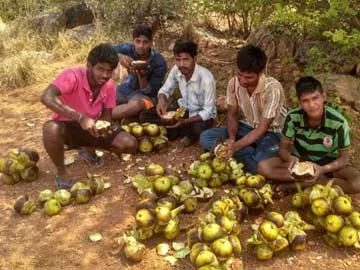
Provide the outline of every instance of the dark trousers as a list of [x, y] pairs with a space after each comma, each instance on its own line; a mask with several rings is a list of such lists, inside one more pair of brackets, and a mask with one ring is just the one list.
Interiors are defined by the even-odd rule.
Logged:
[[[169, 140], [174, 140], [180, 137], [188, 136], [191, 140], [197, 140], [202, 132], [212, 127], [214, 120], [210, 118], [209, 120], [192, 123], [183, 127], [179, 128], [167, 128], [167, 136]], [[159, 116], [156, 111], [156, 107], [146, 111], [141, 112], [139, 116], [139, 121], [142, 123], [148, 122], [149, 123], [154, 123], [160, 125], [164, 125], [164, 124]], [[185, 117], [186, 119], [188, 116], [188, 112], [186, 112]]]

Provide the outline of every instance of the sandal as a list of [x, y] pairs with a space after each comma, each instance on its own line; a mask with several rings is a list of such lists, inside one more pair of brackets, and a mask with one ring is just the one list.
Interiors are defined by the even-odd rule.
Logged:
[[63, 189], [69, 189], [75, 184], [71, 181], [68, 181], [64, 180], [58, 176], [57, 175], [55, 180], [56, 182], [56, 190]]
[[78, 153], [81, 159], [82, 159], [86, 162], [92, 166], [94, 166], [97, 168], [99, 168], [103, 166], [104, 165], [104, 161], [103, 158], [100, 157], [95, 155], [90, 154], [89, 152], [81, 149], [81, 150], [78, 151]]

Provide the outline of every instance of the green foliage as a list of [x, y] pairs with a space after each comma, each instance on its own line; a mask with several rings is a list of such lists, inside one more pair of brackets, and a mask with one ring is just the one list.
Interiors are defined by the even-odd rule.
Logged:
[[226, 20], [227, 24], [230, 34], [238, 30], [242, 36], [247, 37], [250, 33], [254, 26], [255, 26], [266, 20], [271, 13], [274, 4], [279, 1], [257, 0], [236, 0], [232, 1], [222, 0], [195, 0], [190, 2], [195, 10], [201, 14], [206, 16], [217, 15]]

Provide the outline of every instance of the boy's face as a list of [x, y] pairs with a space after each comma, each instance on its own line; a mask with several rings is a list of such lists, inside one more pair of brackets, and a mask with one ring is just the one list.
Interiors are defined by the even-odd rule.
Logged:
[[194, 70], [196, 61], [196, 57], [192, 57], [190, 54], [186, 53], [180, 53], [175, 55], [175, 63], [179, 69], [181, 73], [187, 77], [191, 76]]
[[301, 94], [299, 98], [299, 104], [302, 109], [306, 112], [307, 116], [311, 119], [318, 119], [322, 118], [323, 114], [324, 103], [325, 103], [327, 96], [325, 92], [322, 93], [317, 90], [314, 92], [310, 92]]
[[140, 57], [142, 56], [146, 56], [148, 54], [151, 47], [151, 40], [149, 40], [146, 36], [142, 35], [139, 36], [134, 38], [133, 42], [135, 49], [135, 50]]
[[91, 65], [91, 63], [88, 63], [88, 70], [89, 68], [91, 78], [95, 84], [99, 86], [103, 86], [112, 76], [113, 72], [113, 68], [111, 67], [110, 63], [100, 63], [100, 62], [94, 65]]
[[246, 89], [251, 89], [251, 90], [255, 89], [259, 81], [259, 74], [255, 72], [248, 72], [240, 71], [238, 68], [237, 70], [237, 76], [239, 80], [241, 86]]

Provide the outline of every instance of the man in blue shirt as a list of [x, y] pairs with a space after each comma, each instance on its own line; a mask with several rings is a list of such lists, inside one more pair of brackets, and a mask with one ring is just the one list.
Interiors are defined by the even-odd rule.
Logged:
[[[146, 25], [137, 25], [133, 32], [133, 42], [129, 43], [123, 42], [113, 47], [119, 55], [119, 63], [128, 70], [128, 74], [123, 83], [117, 86], [117, 107], [114, 108], [112, 114], [113, 119], [117, 120], [121, 120], [125, 118], [137, 117], [141, 111], [147, 110], [155, 106], [158, 92], [162, 85], [167, 71], [167, 65], [163, 56], [151, 48], [152, 36], [152, 31], [150, 27]], [[135, 60], [142, 60], [147, 62], [147, 67], [142, 69], [135, 69], [132, 63]]]

